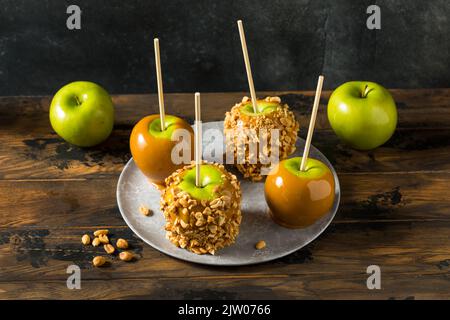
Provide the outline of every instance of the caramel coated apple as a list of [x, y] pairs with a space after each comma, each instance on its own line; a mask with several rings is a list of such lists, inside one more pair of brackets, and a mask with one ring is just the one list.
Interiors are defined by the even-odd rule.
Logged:
[[313, 224], [329, 212], [333, 205], [335, 194], [335, 183], [333, 175], [329, 168], [323, 163], [315, 159], [308, 158], [305, 171], [300, 171], [301, 156], [281, 161], [271, 174], [267, 178], [265, 184], [265, 195], [272, 219], [277, 223], [285, 227], [292, 228], [304, 228]]
[[166, 188], [162, 191], [161, 202], [161, 210], [164, 214], [166, 221], [165, 229], [167, 238], [175, 245], [197, 254], [214, 254], [219, 250], [234, 243], [239, 231], [242, 216], [240, 208], [241, 196], [240, 184], [236, 176], [228, 172], [223, 165], [215, 163], [208, 163], [204, 161], [200, 168], [200, 186], [196, 186], [196, 168], [194, 163], [176, 171], [166, 179]]
[[[259, 148], [263, 150], [267, 147], [267, 157], [272, 154], [271, 147], [278, 147], [279, 153], [277, 158], [282, 159], [286, 158], [295, 151], [295, 145], [299, 128], [299, 124], [294, 115], [287, 104], [281, 103], [280, 97], [267, 97], [262, 100], [257, 100], [257, 111], [255, 114], [250, 98], [244, 97], [241, 102], [237, 104], [226, 114], [224, 122], [224, 133], [227, 138], [227, 149], [233, 150], [235, 163], [238, 170], [243, 174], [244, 178], [249, 178], [253, 181], [259, 181], [263, 179], [262, 169], [269, 169], [271, 164], [265, 163], [261, 163], [260, 158], [254, 159], [257, 161], [252, 161], [252, 157], [248, 145], [253, 142], [257, 143]], [[279, 134], [278, 145], [271, 146], [271, 130], [278, 130]], [[266, 132], [267, 145], [263, 144], [259, 139], [260, 133]], [[243, 143], [244, 147], [244, 157], [240, 160], [238, 156], [240, 147]], [[249, 135], [242, 140], [241, 132], [253, 132], [255, 135]]]
[[161, 123], [159, 113], [145, 117], [138, 122], [133, 129], [130, 138], [130, 147], [133, 158], [139, 169], [154, 183], [159, 185], [163, 185], [166, 178], [176, 170], [183, 167], [185, 163], [175, 164], [172, 158], [172, 150], [179, 141], [172, 141], [172, 136], [176, 130], [181, 129], [187, 130], [187, 134], [190, 138], [190, 160], [193, 160], [194, 148], [194, 138], [193, 131], [190, 125], [181, 118], [169, 115], [165, 115], [165, 130], [161, 132]]

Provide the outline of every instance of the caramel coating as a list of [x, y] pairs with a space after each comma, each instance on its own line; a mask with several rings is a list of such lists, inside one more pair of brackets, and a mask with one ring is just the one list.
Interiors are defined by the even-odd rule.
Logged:
[[304, 228], [310, 226], [329, 212], [333, 205], [335, 193], [335, 186], [334, 177], [329, 169], [320, 177], [313, 179], [301, 179], [290, 172], [283, 166], [279, 164], [277, 173], [268, 176], [265, 183], [265, 195], [272, 219], [277, 223], [285, 227], [292, 228]]
[[[136, 164], [139, 168], [153, 183], [162, 185], [168, 176], [177, 169], [182, 168], [184, 164], [176, 165], [172, 162], [171, 155], [172, 149], [178, 143], [169, 139], [157, 138], [148, 133], [150, 123], [156, 119], [159, 119], [159, 114], [154, 115], [146, 116], [135, 125], [130, 136], [130, 147], [133, 158]], [[193, 159], [193, 154], [194, 150], [193, 145], [194, 139], [193, 130], [189, 124], [183, 121], [182, 123], [177, 123], [176, 126], [189, 131], [191, 135], [191, 159]]]

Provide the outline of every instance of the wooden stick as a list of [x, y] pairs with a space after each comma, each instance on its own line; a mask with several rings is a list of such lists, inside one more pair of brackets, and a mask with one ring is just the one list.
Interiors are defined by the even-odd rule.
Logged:
[[159, 105], [160, 117], [161, 127], [161, 131], [165, 131], [165, 109], [164, 105], [163, 88], [162, 76], [161, 65], [160, 54], [159, 39], [155, 37], [154, 41], [155, 61], [156, 71], [157, 81], [158, 91]]
[[196, 174], [196, 186], [199, 187], [201, 186], [200, 179], [200, 170], [202, 159], [202, 141], [201, 118], [201, 114], [200, 93], [196, 91], [195, 96], [195, 152]]
[[324, 78], [323, 75], [319, 76], [318, 80], [312, 112], [308, 131], [307, 138], [305, 143], [305, 147], [300, 167], [300, 171], [305, 171], [311, 143], [315, 125], [317, 113], [321, 95]]
[[238, 20], [237, 22], [240, 36], [241, 43], [244, 59], [247, 75], [249, 86], [251, 97], [254, 113], [257, 113], [257, 101], [255, 89], [252, 75], [250, 62], [247, 47], [243, 25], [242, 20]]

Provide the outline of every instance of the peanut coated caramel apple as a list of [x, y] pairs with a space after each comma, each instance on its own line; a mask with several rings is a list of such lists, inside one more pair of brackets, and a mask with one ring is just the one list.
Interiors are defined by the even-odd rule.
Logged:
[[[243, 142], [247, 147], [250, 142], [257, 142], [259, 148], [261, 128], [266, 132], [267, 143], [261, 146], [263, 149], [266, 144], [268, 149], [263, 151], [269, 156], [271, 155], [271, 129], [279, 129], [279, 141], [273, 147], [279, 147], [279, 160], [284, 159], [294, 152], [296, 148], [295, 145], [300, 124], [296, 121], [295, 116], [287, 104], [282, 104], [280, 97], [267, 97], [263, 100], [257, 100], [257, 113], [254, 112], [251, 100], [247, 97], [244, 97], [241, 102], [235, 105], [230, 112], [226, 113], [224, 124], [224, 132], [227, 139], [227, 147], [234, 152], [234, 159], [237, 169], [243, 174], [244, 178], [249, 178], [253, 181], [257, 181], [262, 180], [261, 169], [264, 167], [269, 168], [270, 164], [265, 164], [261, 163], [260, 158], [250, 154], [250, 148], [239, 149]], [[239, 132], [244, 132], [248, 129], [256, 135], [248, 135], [243, 139], [240, 137]], [[238, 156], [238, 150], [245, 150], [243, 156], [243, 162]]]
[[240, 208], [241, 196], [240, 184], [235, 175], [230, 174], [221, 164], [203, 162], [200, 167], [200, 185], [196, 186], [196, 168], [194, 163], [176, 171], [166, 179], [166, 185], [161, 198], [161, 209], [164, 214], [166, 221], [165, 229], [167, 238], [175, 245], [197, 254], [214, 254], [220, 249], [234, 243], [239, 231], [242, 216]]
[[308, 158], [305, 171], [300, 171], [301, 156], [281, 161], [267, 177], [265, 184], [265, 197], [270, 210], [271, 217], [277, 223], [285, 227], [292, 228], [304, 228], [313, 224], [330, 211], [334, 202], [335, 192], [335, 183], [333, 175], [329, 168], [323, 163], [315, 159]]
[[190, 151], [191, 149], [190, 159], [193, 160], [194, 146], [194, 137], [192, 128], [188, 123], [179, 117], [168, 115], [165, 116], [165, 130], [161, 131], [161, 123], [159, 114], [155, 114], [144, 117], [133, 128], [130, 138], [130, 147], [133, 158], [137, 166], [150, 181], [158, 185], [163, 185], [165, 179], [176, 170], [184, 166], [184, 163], [176, 164], [172, 161], [172, 150], [179, 141], [172, 141], [172, 135], [180, 128], [188, 131], [190, 138]]

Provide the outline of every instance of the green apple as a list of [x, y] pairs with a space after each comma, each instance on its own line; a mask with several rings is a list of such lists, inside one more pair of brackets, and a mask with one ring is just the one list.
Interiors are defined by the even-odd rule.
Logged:
[[321, 177], [327, 172], [329, 172], [329, 168], [322, 162], [318, 160], [312, 158], [308, 158], [306, 164], [304, 172], [300, 170], [300, 165], [303, 157], [294, 157], [292, 158], [286, 159], [282, 161], [283, 164], [287, 170], [289, 172], [293, 175], [303, 179], [316, 179]]
[[83, 147], [95, 146], [105, 140], [112, 132], [114, 121], [114, 107], [110, 95], [100, 86], [94, 83], [85, 81], [77, 81], [66, 85], [59, 90], [54, 96], [50, 106], [49, 115], [51, 124], [56, 133], [69, 143]]
[[170, 115], [166, 115], [164, 119], [165, 123], [165, 130], [161, 132], [161, 122], [160, 118], [156, 118], [150, 123], [148, 128], [149, 134], [156, 138], [159, 138], [171, 140], [173, 134], [175, 130], [180, 128], [179, 122], [182, 121], [180, 118]]
[[217, 195], [214, 191], [217, 186], [221, 186], [223, 184], [222, 173], [216, 166], [207, 164], [207, 165], [204, 164], [200, 166], [200, 185], [198, 188], [196, 185], [196, 169], [195, 167], [187, 171], [184, 175], [179, 185], [180, 189], [190, 194], [194, 198], [200, 200], [211, 200], [216, 199]]
[[328, 118], [332, 128], [339, 137], [347, 144], [356, 149], [363, 150], [367, 150], [375, 148], [385, 143], [394, 133], [397, 123], [397, 111], [395, 103], [390, 93], [385, 88], [378, 84], [373, 82], [357, 81], [353, 81], [342, 84], [332, 94], [328, 103]]
[[254, 116], [262, 114], [267, 114], [272, 112], [276, 110], [279, 106], [279, 104], [277, 103], [272, 102], [268, 102], [264, 100], [257, 100], [257, 113], [254, 112], [253, 106], [252, 102], [248, 102], [243, 105], [240, 110], [243, 113], [247, 115]]

